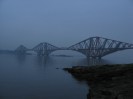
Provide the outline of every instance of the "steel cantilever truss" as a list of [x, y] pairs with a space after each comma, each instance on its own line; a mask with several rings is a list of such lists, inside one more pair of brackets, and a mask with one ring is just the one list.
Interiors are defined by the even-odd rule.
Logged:
[[100, 58], [107, 55], [115, 52], [118, 51], [129, 49], [133, 49], [133, 44], [131, 44], [119, 41], [109, 39], [100, 37], [91, 37], [78, 43], [67, 48], [66, 47], [64, 48], [59, 48], [55, 46], [45, 42], [39, 44], [32, 49], [27, 49], [25, 46], [21, 45], [15, 50], [15, 53], [20, 54], [25, 54], [27, 50], [28, 51], [34, 51], [39, 55], [48, 55], [52, 52], [58, 50], [72, 50], [77, 51], [85, 55], [89, 58], [91, 57], [94, 58]]
[[33, 51], [37, 52], [38, 55], [48, 55], [52, 52], [56, 50], [57, 50], [61, 49], [57, 47], [48, 43], [44, 42], [42, 43], [41, 43], [36, 46], [32, 49]]
[[28, 49], [24, 46], [22, 45], [20, 45], [20, 46], [16, 48], [15, 53], [18, 54], [25, 54]]
[[67, 49], [76, 51], [80, 52], [90, 58], [90, 57], [94, 58], [98, 58], [96, 57], [100, 58], [109, 54], [113, 53], [117, 51], [128, 49], [133, 49], [133, 44], [131, 44], [123, 42], [118, 41], [105, 38], [99, 37], [92, 37], [90, 38], [89, 38], [76, 44], [69, 47], [69, 48]]

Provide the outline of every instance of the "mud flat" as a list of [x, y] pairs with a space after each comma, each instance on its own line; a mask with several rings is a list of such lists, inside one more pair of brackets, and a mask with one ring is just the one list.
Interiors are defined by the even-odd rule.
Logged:
[[76, 79], [80, 81], [86, 81], [89, 87], [89, 91], [87, 97], [87, 99], [133, 99], [133, 64], [114, 64], [116, 65], [111, 65], [93, 66], [89, 67], [81, 66], [75, 66], [71, 68], [64, 68], [65, 71], [67, 71], [72, 74], [72, 76]]

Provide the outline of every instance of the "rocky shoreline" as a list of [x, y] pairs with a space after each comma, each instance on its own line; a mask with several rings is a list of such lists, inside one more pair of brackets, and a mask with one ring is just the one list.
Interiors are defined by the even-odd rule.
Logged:
[[70, 68], [64, 68], [65, 71], [67, 71], [72, 74], [73, 77], [80, 81], [86, 81], [88, 84], [89, 88], [89, 92], [87, 96], [87, 99], [133, 99], [133, 64], [114, 64], [116, 65], [111, 65], [93, 66], [89, 67], [81, 66], [77, 66]]

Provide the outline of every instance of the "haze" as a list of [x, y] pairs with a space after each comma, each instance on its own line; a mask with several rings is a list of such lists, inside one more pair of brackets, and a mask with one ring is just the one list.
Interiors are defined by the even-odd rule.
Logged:
[[17, 47], [21, 44], [22, 44], [29, 48], [32, 48], [41, 42], [48, 42], [52, 44], [60, 47], [69, 46], [92, 36], [100, 36], [108, 38], [126, 42], [133, 43], [133, 39], [132, 41], [133, 35], [133, 1], [131, 0], [76, 0], [0, 0], [0, 49], [14, 49]]

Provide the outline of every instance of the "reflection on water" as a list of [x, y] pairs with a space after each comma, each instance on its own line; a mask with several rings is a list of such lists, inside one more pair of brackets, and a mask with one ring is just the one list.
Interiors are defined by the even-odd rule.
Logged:
[[[11, 98], [16, 99], [21, 98], [23, 99], [23, 97], [25, 98], [32, 99], [33, 97], [37, 99], [82, 99], [86, 99], [87, 89], [87, 85], [83, 84], [85, 83], [80, 84], [67, 73], [60, 69], [65, 67], [70, 67], [79, 63], [78, 60], [82, 60], [82, 56], [81, 58], [74, 57], [76, 58], [62, 57], [51, 57], [53, 56], [45, 57], [35, 56], [29, 55], [25, 56], [9, 55], [0, 55], [0, 99], [1, 97], [5, 99]], [[55, 69], [58, 67], [59, 69]]]
[[86, 60], [88, 60], [87, 63], [88, 61], [88, 66], [103, 65], [104, 64], [111, 64], [111, 62], [107, 61], [109, 60], [103, 59], [91, 58]]
[[[97, 65], [110, 64], [112, 63], [105, 59], [93, 58], [86, 59], [88, 58], [83, 58], [77, 61], [77, 65], [79, 65], [92, 66]], [[52, 56], [36, 56], [35, 60], [39, 66], [43, 66], [50, 62], [52, 62]], [[16, 55], [16, 57], [20, 64], [24, 62], [25, 61], [27, 56], [25, 55]], [[58, 56], [57, 58], [64, 58], [65, 60], [65, 57], [59, 56], [61, 57]], [[68, 56], [67, 59], [69, 58]]]
[[88, 92], [88, 87], [86, 83], [84, 82], [79, 82], [74, 78], [66, 72], [63, 71], [62, 68], [70, 67], [75, 66], [89, 66], [103, 64], [111, 64], [113, 63], [105, 59], [89, 59], [89, 60], [85, 57], [79, 57], [75, 56], [71, 57], [57, 57], [47, 56], [49, 57], [40, 56], [28, 55], [24, 56], [10, 55], [0, 55], [0, 97], [4, 97], [4, 99], [6, 99], [5, 97], [24, 97], [30, 97], [28, 98], [34, 97], [42, 99], [55, 99], [53, 98], [60, 99], [86, 99], [86, 95]]
[[95, 59], [92, 58], [88, 59], [88, 66], [91, 66], [104, 64], [104, 61], [101, 59]]
[[16, 55], [15, 54], [16, 58], [21, 65], [26, 59], [26, 55]]
[[38, 65], [42, 66], [46, 65], [47, 61], [49, 57], [50, 56], [37, 56], [37, 61]]

